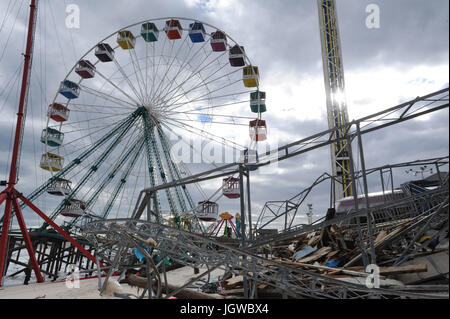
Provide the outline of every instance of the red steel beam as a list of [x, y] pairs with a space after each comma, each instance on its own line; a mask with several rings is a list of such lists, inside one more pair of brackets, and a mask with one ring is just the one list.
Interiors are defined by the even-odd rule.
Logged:
[[10, 197], [9, 195], [6, 199], [5, 209], [5, 213], [3, 217], [2, 234], [1, 232], [0, 243], [0, 286], [2, 286], [3, 280], [3, 273], [5, 265], [5, 263], [7, 255], [9, 228], [10, 224], [11, 210], [12, 202]]
[[15, 210], [15, 214], [19, 224], [23, 238], [24, 238], [26, 248], [28, 252], [30, 259], [32, 265], [37, 279], [37, 282], [43, 282], [44, 280], [40, 270], [39, 265], [36, 259], [35, 254], [29, 234], [27, 229], [26, 226], [20, 206], [17, 200], [17, 198], [14, 198], [13, 201], [14, 208]]

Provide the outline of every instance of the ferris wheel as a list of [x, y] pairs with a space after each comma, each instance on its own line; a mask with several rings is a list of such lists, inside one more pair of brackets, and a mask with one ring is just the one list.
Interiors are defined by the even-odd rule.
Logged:
[[[266, 139], [267, 128], [261, 114], [266, 111], [265, 93], [259, 90], [259, 71], [257, 66], [252, 65], [243, 47], [223, 31], [211, 25], [192, 19], [171, 17], [147, 20], [124, 27], [100, 41], [83, 55], [62, 81], [48, 110], [46, 125], [41, 134], [43, 149], [40, 167], [49, 172], [49, 179], [28, 197], [32, 200], [45, 195], [53, 205], [51, 219], [62, 216], [76, 220], [80, 217], [103, 218], [130, 217], [139, 193], [142, 189], [179, 179], [190, 171], [187, 163], [174, 160], [172, 150], [173, 143], [185, 143], [192, 152], [200, 152], [187, 137], [193, 137], [241, 152], [248, 156], [256, 143]], [[156, 195], [153, 205], [155, 216], [166, 210], [180, 223], [179, 213], [197, 210], [199, 205], [211, 205], [208, 199], [196, 204], [186, 186], [163, 190]], [[223, 182], [223, 194], [228, 198], [237, 198], [236, 181], [230, 177]], [[241, 139], [245, 134], [247, 141]]]

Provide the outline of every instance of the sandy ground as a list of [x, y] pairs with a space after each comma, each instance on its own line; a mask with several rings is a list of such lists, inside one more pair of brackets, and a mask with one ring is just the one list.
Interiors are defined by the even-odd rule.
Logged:
[[[97, 278], [79, 280], [80, 288], [69, 288], [65, 282], [55, 282], [33, 283], [26, 285], [9, 286], [0, 288], [0, 299], [122, 299], [113, 296], [112, 292], [117, 292], [127, 294], [131, 294], [139, 296], [142, 292], [142, 289], [133, 288], [126, 284], [119, 285], [116, 277], [112, 277], [110, 293], [108, 291], [101, 296], [99, 295]], [[184, 267], [166, 273], [168, 282], [174, 285], [182, 285], [190, 279], [196, 276], [191, 267]], [[223, 271], [213, 271], [210, 280], [214, 279], [223, 274]], [[207, 269], [200, 269], [201, 273]]]

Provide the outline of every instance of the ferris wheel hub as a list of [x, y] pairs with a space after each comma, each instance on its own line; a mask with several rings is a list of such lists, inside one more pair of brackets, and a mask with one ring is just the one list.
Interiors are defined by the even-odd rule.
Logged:
[[150, 104], [143, 106], [147, 112], [149, 116], [149, 118], [155, 122], [156, 123], [160, 122], [161, 116], [162, 118], [161, 110], [158, 108]]

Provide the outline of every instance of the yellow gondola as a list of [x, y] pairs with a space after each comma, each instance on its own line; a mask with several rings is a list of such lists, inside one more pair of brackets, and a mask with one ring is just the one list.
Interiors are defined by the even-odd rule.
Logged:
[[245, 87], [255, 87], [259, 86], [259, 71], [257, 66], [256, 66], [248, 65], [250, 66], [245, 66], [243, 69], [243, 80]]
[[41, 168], [49, 171], [53, 171], [56, 172], [62, 170], [64, 161], [64, 157], [63, 157], [59, 155], [48, 152], [44, 154], [43, 154], [41, 158], [40, 165]]
[[125, 50], [132, 49], [135, 47], [136, 39], [132, 32], [127, 30], [123, 30], [118, 32], [117, 41], [121, 48]]

